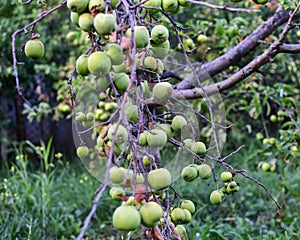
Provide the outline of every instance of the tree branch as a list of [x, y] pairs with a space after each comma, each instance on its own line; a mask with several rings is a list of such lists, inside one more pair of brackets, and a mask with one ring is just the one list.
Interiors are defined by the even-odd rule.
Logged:
[[191, 0], [187, 0], [187, 2], [189, 2], [193, 4], [201, 5], [207, 7], [219, 10], [225, 10], [235, 12], [244, 12], [248, 13], [259, 12], [261, 11], [257, 9], [251, 9], [239, 8], [235, 8], [227, 6], [228, 5], [222, 6], [216, 5], [206, 2]]

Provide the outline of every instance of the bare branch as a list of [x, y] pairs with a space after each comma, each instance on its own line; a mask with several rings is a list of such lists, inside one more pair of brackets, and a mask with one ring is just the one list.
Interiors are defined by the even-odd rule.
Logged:
[[295, 54], [300, 53], [300, 44], [281, 44], [283, 45], [279, 46], [278, 51], [280, 53], [288, 53]]
[[251, 9], [239, 8], [235, 8], [227, 6], [228, 5], [223, 6], [212, 4], [207, 2], [191, 0], [187, 0], [187, 2], [189, 2], [193, 4], [201, 5], [207, 7], [219, 10], [223, 10], [235, 12], [244, 12], [249, 13], [260, 12], [260, 10], [256, 9]]

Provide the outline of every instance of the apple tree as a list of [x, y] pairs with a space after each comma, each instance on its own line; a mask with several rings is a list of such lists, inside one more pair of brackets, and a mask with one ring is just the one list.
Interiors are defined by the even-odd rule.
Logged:
[[[73, 111], [73, 136], [78, 155], [93, 176], [101, 182], [90, 212], [85, 220], [77, 239], [83, 238], [104, 191], [108, 190], [112, 199], [120, 202], [112, 217], [112, 225], [123, 234], [130, 236], [130, 232], [142, 229], [145, 236], [152, 239], [188, 239], [185, 224], [190, 223], [196, 210], [193, 200], [180, 195], [172, 185], [175, 180], [188, 182], [198, 179], [215, 184], [215, 189], [206, 195], [212, 204], [218, 205], [240, 190], [237, 177], [245, 177], [265, 190], [279, 209], [280, 205], [265, 186], [243, 170], [230, 164], [226, 161], [245, 146], [240, 146], [225, 155], [221, 152], [232, 124], [239, 124], [238, 118], [249, 118], [258, 123], [253, 130], [266, 146], [255, 154], [275, 153], [273, 159], [257, 164], [265, 170], [276, 171], [276, 156], [283, 156], [285, 161], [297, 164], [299, 137], [299, 83], [300, 76], [297, 66], [300, 60], [295, 57], [300, 51], [299, 39], [296, 34], [299, 24], [299, 1], [239, 1], [211, 3], [191, 0], [149, 0], [142, 1], [120, 0], [59, 0], [56, 6], [43, 11], [37, 18], [12, 34], [13, 69], [18, 93], [26, 103], [19, 75], [20, 63], [17, 59], [20, 51], [16, 46], [17, 38], [23, 32], [28, 37], [23, 43], [23, 54], [31, 61], [42, 61], [48, 46], [43, 43], [43, 35], [35, 30], [57, 10], [64, 11], [73, 27], [65, 36], [75, 45], [62, 78], [55, 86], [63, 103], [59, 107], [61, 112]], [[280, 135], [273, 138], [268, 130], [268, 124], [275, 121], [281, 129]], [[27, 109], [34, 117], [36, 113], [29, 104]], [[33, 4], [30, 0], [22, 3], [28, 5]], [[38, 1], [43, 7], [46, 2]]]

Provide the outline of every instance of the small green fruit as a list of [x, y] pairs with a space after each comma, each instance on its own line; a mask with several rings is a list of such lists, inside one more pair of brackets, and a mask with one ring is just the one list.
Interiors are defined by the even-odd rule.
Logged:
[[140, 208], [140, 212], [142, 221], [142, 224], [147, 227], [154, 227], [154, 226], [159, 224], [159, 221], [163, 214], [163, 210], [161, 206], [156, 202], [147, 202]]
[[158, 129], [154, 129], [150, 131], [147, 137], [147, 142], [149, 146], [154, 147], [163, 147], [167, 142], [167, 133], [166, 135], [165, 131]]
[[115, 140], [118, 145], [122, 145], [124, 143], [128, 140], [128, 134], [127, 130], [124, 126], [115, 124], [114, 124], [109, 128], [108, 132], [107, 137], [108, 135], [108, 139], [112, 141], [113, 139], [114, 137], [115, 139]]
[[124, 63], [125, 57], [123, 53], [123, 51], [120, 45], [116, 44], [109, 44], [106, 48], [106, 54], [110, 57], [112, 65], [119, 65], [123, 63]]
[[87, 7], [89, 2], [89, 0], [67, 0], [67, 7], [68, 7], [70, 11], [80, 13], [84, 11]]
[[226, 187], [226, 193], [231, 194], [234, 192], [235, 192], [239, 191], [239, 187], [237, 183], [235, 181], [231, 181]]
[[165, 42], [167, 39], [168, 41], [169, 36], [169, 32], [168, 30], [165, 26], [161, 25], [157, 25], [152, 29], [151, 34], [151, 38], [155, 43], [159, 44]]
[[124, 112], [126, 116], [128, 119], [129, 120], [135, 122], [138, 120], [138, 109], [137, 105], [135, 105], [129, 102], [128, 101], [125, 105], [124, 110]]
[[156, 83], [153, 88], [153, 94], [160, 100], [167, 100], [170, 96], [172, 92], [172, 85], [170, 83], [166, 82], [158, 82], [160, 83]]
[[77, 151], [77, 156], [80, 158], [84, 158], [84, 157], [88, 156], [89, 152], [89, 150], [87, 146], [83, 145], [82, 145], [78, 147], [76, 153]]
[[171, 125], [173, 130], [176, 131], [180, 131], [185, 129], [186, 127], [187, 129], [187, 125], [188, 125], [186, 120], [183, 116], [179, 115], [175, 116], [172, 120], [172, 124]]
[[94, 12], [95, 10], [99, 12], [101, 12], [105, 10], [106, 4], [104, 0], [89, 0], [88, 8], [91, 13], [93, 9]]
[[150, 49], [152, 50], [153, 54], [153, 56], [159, 58], [163, 58], [167, 56], [169, 52], [170, 48], [170, 44], [169, 40], [164, 41], [166, 42], [160, 43], [156, 43], [153, 41], [151, 41], [151, 45]]
[[89, 121], [93, 121], [94, 119], [94, 114], [92, 112], [88, 112], [86, 115], [86, 120]]
[[108, 14], [100, 13], [96, 15], [94, 19], [94, 25], [96, 32], [100, 35], [108, 35], [115, 31], [117, 26], [115, 16], [112, 14]]
[[150, 166], [151, 163], [149, 158], [146, 154], [145, 157], [144, 155], [142, 159], [144, 166]]
[[39, 39], [35, 39], [33, 40], [29, 40], [26, 42], [24, 52], [25, 50], [25, 55], [30, 58], [35, 59], [39, 59], [43, 57], [45, 51], [43, 41], [42, 43]]
[[218, 190], [215, 190], [211, 192], [210, 197], [210, 202], [213, 204], [220, 204], [223, 200], [224, 195], [222, 191]]
[[227, 171], [223, 172], [221, 174], [221, 181], [223, 182], [227, 182], [231, 180], [232, 178], [233, 177], [231, 172]]
[[264, 138], [263, 141], [263, 145], [271, 144], [270, 143], [270, 142], [268, 138]]
[[186, 210], [190, 211], [191, 214], [195, 213], [196, 209], [194, 203], [190, 200], [185, 200], [181, 203], [180, 207], [183, 209], [188, 209]]
[[265, 171], [265, 172], [270, 170], [271, 165], [269, 163], [265, 162], [261, 165], [263, 171]]
[[[157, 7], [161, 7], [161, 0], [149, 0], [142, 5], [144, 6]], [[154, 9], [146, 9], [146, 11], [150, 13], [155, 13], [159, 11], [155, 9]]]
[[79, 17], [78, 24], [81, 29], [86, 32], [90, 32], [93, 31], [93, 24], [94, 18], [92, 14], [90, 13], [81, 13]]
[[127, 171], [123, 167], [119, 167], [113, 166], [115, 167], [110, 168], [109, 173], [109, 177], [111, 182], [114, 183], [119, 184], [123, 182], [125, 180]]
[[79, 122], [82, 122], [86, 120], [85, 115], [83, 112], [77, 112], [76, 115], [75, 120]]
[[271, 145], [274, 145], [276, 141], [275, 138], [270, 138], [269, 141]]
[[70, 15], [71, 22], [76, 25], [79, 26], [78, 21], [79, 23], [79, 18], [80, 14], [76, 12], [71, 12]]
[[109, 192], [109, 193], [113, 200], [122, 200], [122, 196], [125, 196], [125, 192], [122, 188], [118, 187], [112, 187], [110, 191]]
[[185, 220], [186, 214], [185, 216], [185, 211], [183, 209], [179, 208], [174, 208], [171, 213], [171, 218], [172, 220], [175, 224], [184, 222]]
[[87, 76], [90, 73], [88, 67], [88, 55], [81, 55], [81, 57], [80, 55], [76, 61], [76, 69], [77, 73], [83, 76]]
[[197, 38], [197, 41], [200, 43], [205, 43], [207, 40], [208, 39], [206, 35], [202, 34], [199, 34]]
[[148, 145], [147, 139], [149, 134], [149, 132], [147, 131], [145, 131], [141, 133], [139, 139], [139, 143], [141, 146], [145, 146]]
[[150, 69], [148, 70], [155, 71], [157, 68], [157, 62], [155, 58], [151, 56], [147, 56], [147, 58], [146, 56], [143, 63], [143, 67], [146, 69]]
[[106, 75], [110, 70], [111, 66], [111, 62], [109, 57], [104, 52], [96, 51], [89, 55], [88, 60], [88, 68], [89, 72], [95, 75]]
[[122, 92], [126, 90], [130, 82], [130, 80], [129, 76], [125, 73], [119, 73], [115, 75], [112, 80], [113, 80], [114, 83], [118, 91]]
[[[150, 37], [149, 38], [149, 33], [146, 27], [144, 26], [135, 26], [134, 29], [135, 33], [134, 34], [136, 47], [138, 48], [142, 48], [146, 47], [149, 43]], [[125, 32], [126, 37], [131, 37], [131, 28], [130, 28], [128, 30], [127, 28], [126, 34]]]
[[132, 231], [140, 227], [141, 223], [141, 217], [139, 211], [133, 206], [120, 206], [114, 211], [113, 216], [113, 225], [117, 230], [122, 231]]
[[183, 209], [185, 216], [184, 222], [183, 220], [182, 223], [186, 224], [191, 222], [192, 220], [192, 216], [190, 212], [191, 211], [186, 210], [188, 209]]
[[271, 115], [270, 118], [271, 123], [272, 122], [276, 122], [277, 120], [277, 116], [275, 115]]
[[157, 65], [156, 72], [160, 75], [162, 75], [164, 71], [164, 64], [163, 63], [160, 59], [156, 59]]
[[193, 139], [185, 139], [183, 142], [185, 147], [189, 149], [191, 149], [192, 145], [195, 143]]
[[295, 154], [299, 151], [298, 150], [297, 146], [293, 146], [291, 149], [292, 153]]
[[165, 131], [165, 132], [167, 135], [167, 140], [171, 139], [173, 136], [173, 132], [170, 126], [166, 124], [162, 123], [164, 124], [159, 124], [158, 127], [160, 129], [164, 131]]
[[163, 10], [164, 10], [169, 13], [176, 13], [178, 11], [179, 3], [178, 5], [178, 0], [162, 0], [162, 6]]
[[202, 142], [195, 142], [191, 147], [191, 151], [195, 153], [196, 154], [200, 155], [204, 155], [206, 152], [206, 147], [204, 143]]
[[212, 173], [212, 169], [210, 165], [206, 164], [202, 164], [198, 166], [199, 177], [202, 179], [206, 179], [205, 180], [209, 178], [210, 178], [210, 177]]
[[198, 170], [194, 167], [189, 165], [189, 166], [184, 167], [181, 172], [181, 176], [186, 182], [190, 182], [194, 180], [198, 177]]
[[163, 168], [158, 168], [160, 169], [151, 170], [148, 175], [147, 179], [149, 184], [154, 190], [159, 190], [167, 187], [172, 184], [171, 183], [172, 180], [170, 172], [167, 169]]
[[186, 229], [183, 225], [176, 225], [175, 229], [182, 239], [183, 240], [189, 240], [188, 235]]

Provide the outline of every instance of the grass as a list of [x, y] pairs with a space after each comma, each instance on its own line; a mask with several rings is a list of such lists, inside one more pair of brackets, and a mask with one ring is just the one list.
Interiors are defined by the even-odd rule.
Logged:
[[[84, 220], [90, 209], [95, 192], [100, 183], [88, 173], [86, 169], [78, 159], [72, 160], [72, 164], [54, 154], [49, 143], [33, 149], [41, 162], [38, 169], [30, 165], [31, 161], [27, 155], [22, 155], [22, 149], [16, 150], [16, 161], [1, 175], [0, 196], [1, 203], [0, 208], [0, 239], [74, 239], [79, 233]], [[220, 206], [212, 206], [209, 202], [209, 193], [217, 186], [211, 181], [197, 180], [191, 183], [186, 183], [181, 180], [175, 181], [174, 186], [185, 199], [191, 199], [196, 203], [197, 209], [192, 221], [187, 227], [190, 239], [263, 239], [300, 239], [300, 228], [299, 224], [300, 214], [300, 182], [299, 169], [294, 169], [286, 173], [284, 179], [280, 179], [276, 173], [258, 171], [254, 170], [251, 175], [265, 184], [283, 206], [280, 214], [276, 213], [275, 205], [262, 189], [252, 182], [240, 176], [235, 177], [240, 184], [240, 191], [231, 196], [227, 196], [226, 200]], [[92, 220], [85, 239], [120, 239], [120, 234], [113, 229], [111, 223], [111, 217], [114, 210], [119, 203], [112, 201], [106, 191], [98, 207], [96, 216]], [[245, 156], [246, 151], [230, 161], [234, 163]], [[249, 169], [251, 163], [244, 161], [241, 168]]]

